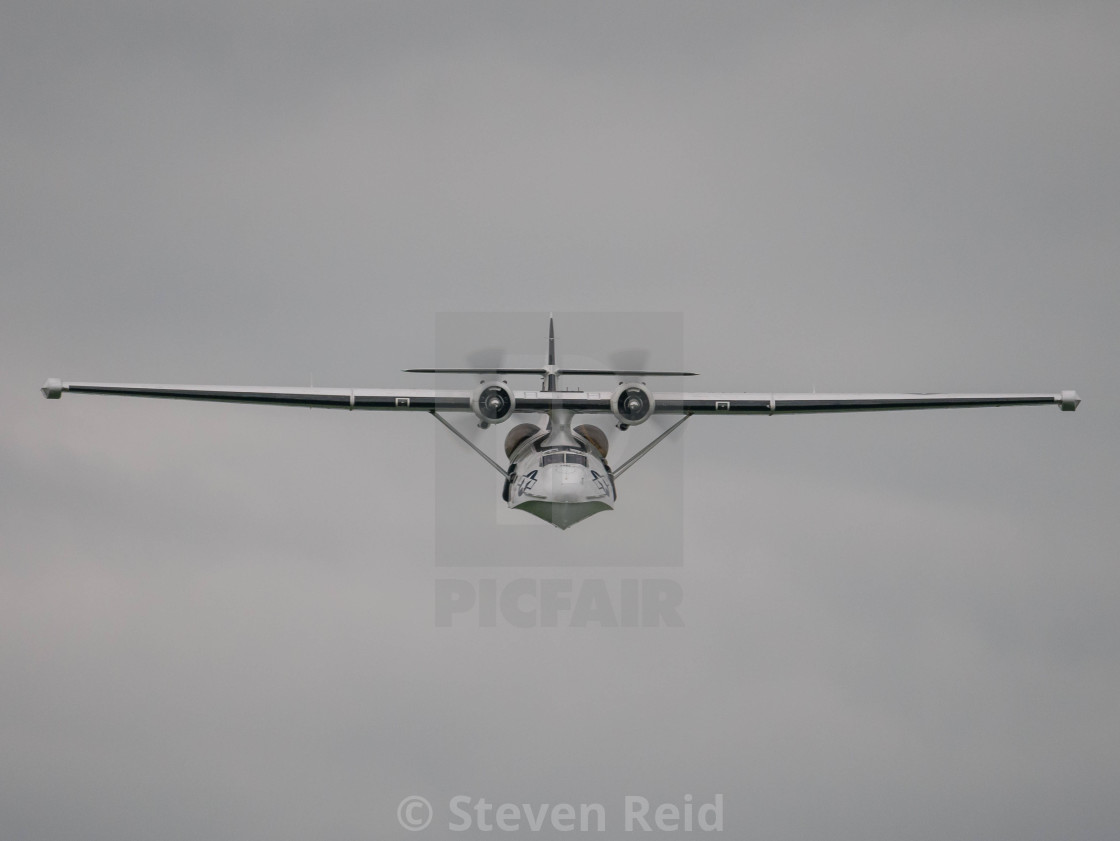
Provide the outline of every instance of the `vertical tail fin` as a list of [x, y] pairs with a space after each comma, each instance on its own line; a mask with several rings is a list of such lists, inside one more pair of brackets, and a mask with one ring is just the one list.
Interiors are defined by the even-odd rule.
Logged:
[[556, 383], [557, 379], [555, 369], [556, 364], [555, 355], [555, 342], [553, 318], [552, 312], [550, 313], [549, 320], [549, 336], [547, 361], [548, 371], [545, 382], [545, 390], [551, 392], [556, 390]]
[[549, 323], [549, 340], [547, 364], [551, 365], [555, 365], [555, 346], [554, 327], [553, 316], [550, 312]]

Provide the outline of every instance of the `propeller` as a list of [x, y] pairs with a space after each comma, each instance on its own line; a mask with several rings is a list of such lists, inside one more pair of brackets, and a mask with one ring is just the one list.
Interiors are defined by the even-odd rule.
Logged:
[[482, 347], [469, 352], [465, 356], [467, 363], [467, 367], [479, 369], [487, 369], [492, 368], [496, 370], [503, 367], [503, 362], [505, 355], [504, 349], [499, 347]]
[[[493, 346], [482, 346], [464, 353], [465, 368], [478, 369], [479, 373], [476, 384], [497, 379], [497, 375], [488, 375], [482, 372], [503, 367], [505, 349]], [[490, 424], [484, 426], [473, 413], [464, 417], [471, 419], [469, 423], [462, 417], [450, 414], [447, 421], [461, 434], [473, 444], [488, 452], [492, 450], [494, 435], [488, 432]], [[481, 396], [484, 402], [483, 411], [499, 416], [508, 409], [508, 397], [499, 390], [486, 390]], [[460, 375], [453, 375], [453, 379], [448, 385], [461, 388], [465, 385]], [[501, 440], [503, 436], [497, 436], [497, 440]]]
[[608, 355], [610, 368], [621, 371], [635, 371], [648, 370], [650, 353], [648, 349], [635, 347], [616, 350]]
[[496, 423], [507, 418], [513, 404], [510, 392], [502, 384], [492, 384], [482, 388], [477, 394], [476, 401], [476, 408], [486, 422]]
[[[670, 428], [679, 418], [655, 413], [638, 429], [631, 427], [621, 431], [612, 417], [609, 425], [605, 424], [610, 450], [611, 464], [615, 466], [623, 463], [641, 448]], [[618, 370], [649, 370], [651, 353], [648, 348], [633, 347], [620, 349], [608, 354], [608, 361], [611, 368]]]

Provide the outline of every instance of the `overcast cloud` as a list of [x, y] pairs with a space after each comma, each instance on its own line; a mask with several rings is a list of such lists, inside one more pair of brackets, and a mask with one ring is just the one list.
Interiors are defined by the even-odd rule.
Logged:
[[[415, 836], [398, 827], [397, 802], [418, 793], [442, 808], [454, 794], [520, 803], [603, 802], [616, 829], [624, 794], [677, 802], [725, 797], [725, 836], [766, 839], [1107, 839], [1120, 824], [1120, 600], [1116, 365], [1120, 300], [1120, 15], [1114, 3], [595, 3], [8, 2], [0, 17], [0, 835], [11, 839], [330, 839], [446, 837], [446, 820]], [[1047, 408], [845, 416], [697, 419], [620, 481], [619, 509], [564, 532], [515, 528], [491, 550], [502, 568], [450, 570], [455, 576], [660, 577], [681, 583], [684, 629], [434, 627], [443, 471], [492, 509], [493, 472], [426, 417], [69, 396], [48, 404], [36, 390], [44, 378], [137, 382], [423, 387], [404, 367], [461, 363], [479, 347], [543, 353], [548, 311], [556, 311], [560, 362], [609, 353], [614, 335], [578, 346], [601, 313], [681, 313], [683, 359], [621, 315], [618, 343], [700, 372], [696, 390], [1078, 391], [1085, 401], [1074, 415]], [[449, 359], [436, 359], [438, 312], [531, 313]], [[567, 541], [669, 569], [590, 568], [563, 556]], [[517, 568], [514, 550], [536, 533], [547, 548]], [[680, 524], [673, 543], [651, 538], [642, 521]]]

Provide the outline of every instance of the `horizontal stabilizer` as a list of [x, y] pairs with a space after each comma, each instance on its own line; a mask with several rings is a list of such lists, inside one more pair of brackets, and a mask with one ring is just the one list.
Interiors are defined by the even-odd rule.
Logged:
[[624, 370], [602, 369], [565, 369], [558, 369], [558, 374], [571, 375], [612, 376], [635, 377], [669, 377], [696, 376], [697, 374], [693, 372], [667, 371]]
[[[545, 369], [531, 368], [504, 368], [500, 367], [484, 368], [436, 368], [402, 369], [408, 373], [447, 374], [468, 374], [472, 375], [489, 374], [546, 376], [549, 372]], [[696, 376], [695, 372], [598, 369], [577, 369], [561, 368], [554, 372], [559, 375], [607, 376], [638, 377], [667, 377]]]
[[507, 374], [514, 375], [518, 374], [543, 376], [548, 372], [544, 369], [530, 368], [519, 368], [484, 367], [480, 368], [437, 368], [403, 369], [403, 372], [412, 373], [443, 374]]

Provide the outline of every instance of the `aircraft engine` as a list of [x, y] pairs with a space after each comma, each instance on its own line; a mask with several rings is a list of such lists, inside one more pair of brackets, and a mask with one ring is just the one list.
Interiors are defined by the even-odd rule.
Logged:
[[612, 395], [610, 403], [611, 411], [618, 420], [622, 428], [639, 424], [643, 422], [653, 413], [655, 405], [654, 397], [645, 385], [637, 383], [622, 384]]
[[482, 383], [472, 394], [471, 406], [481, 425], [486, 426], [503, 422], [513, 414], [515, 402], [514, 394], [505, 383], [498, 382]]

